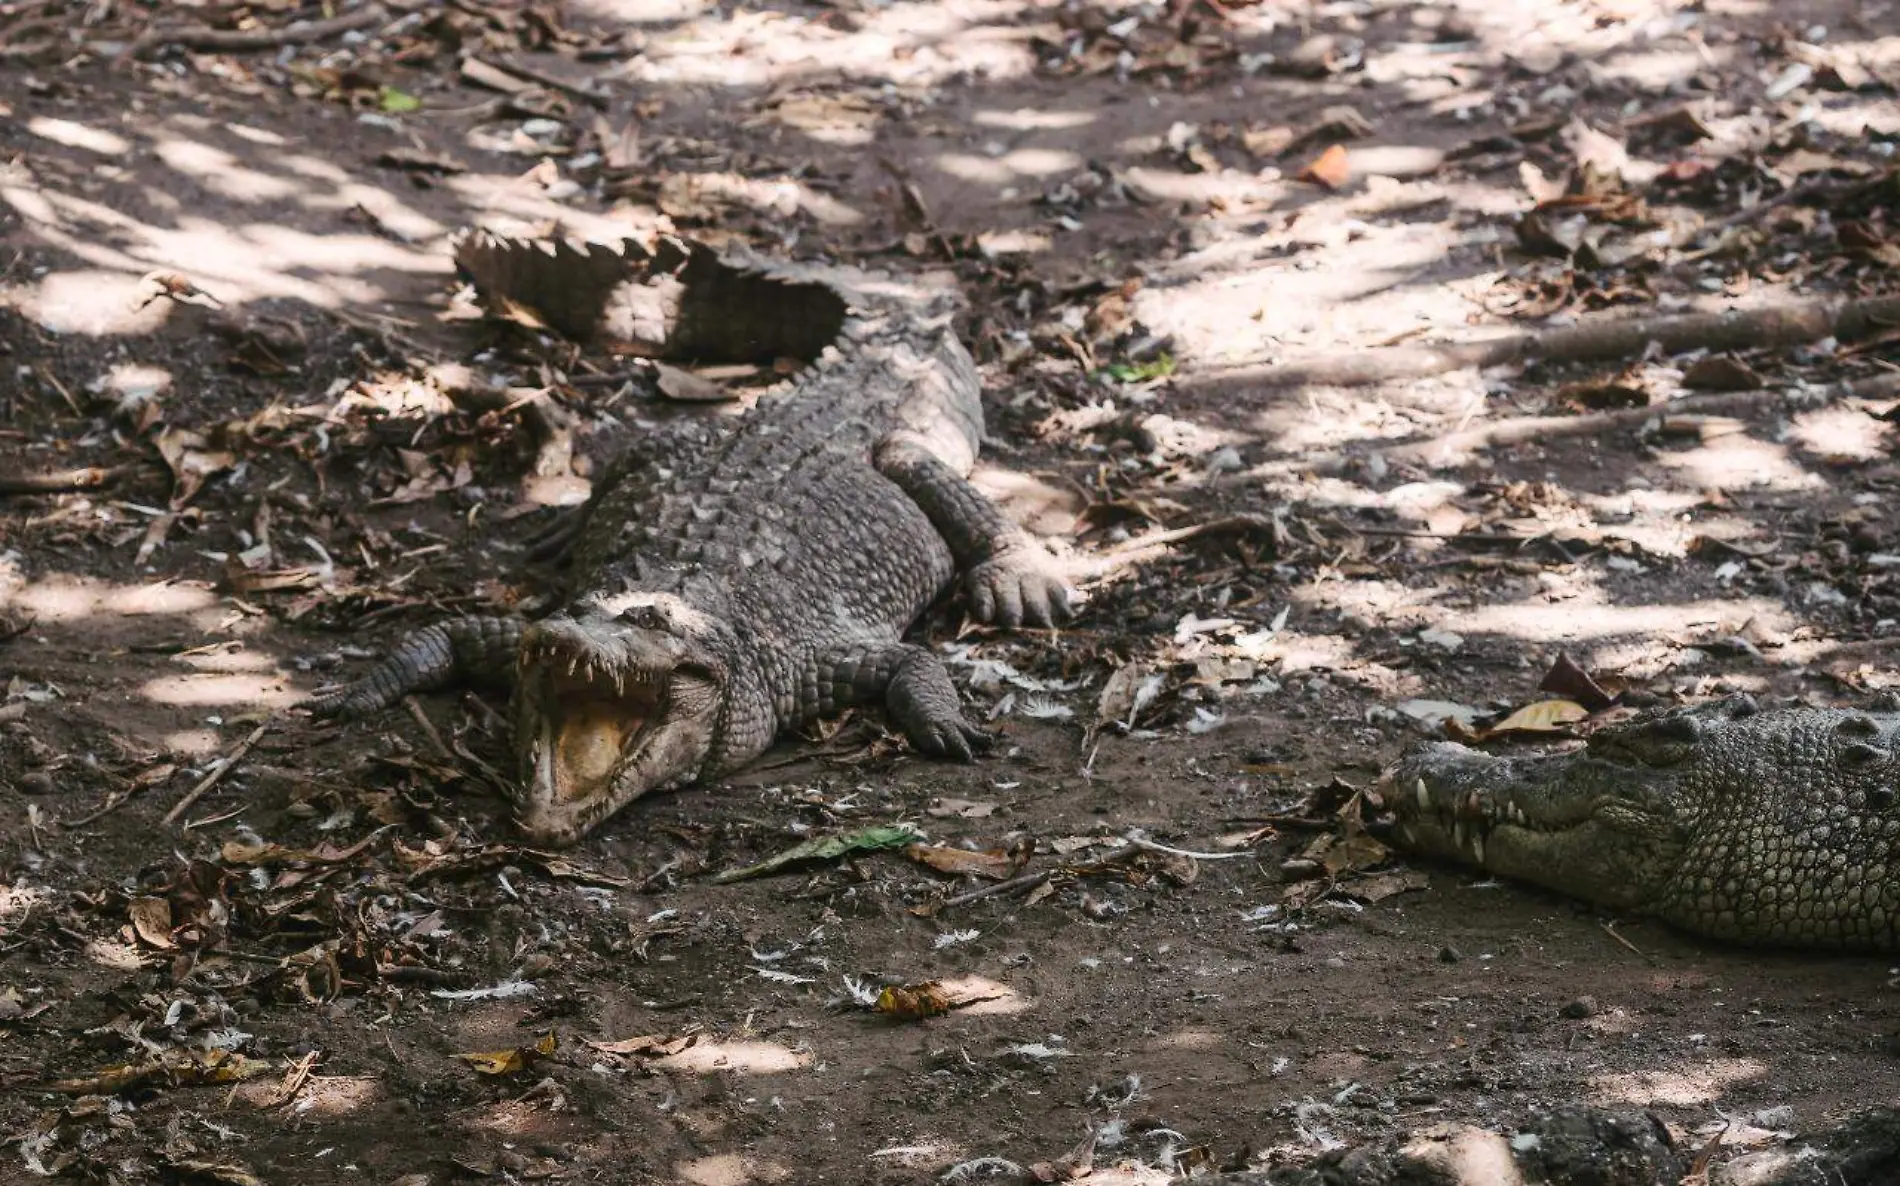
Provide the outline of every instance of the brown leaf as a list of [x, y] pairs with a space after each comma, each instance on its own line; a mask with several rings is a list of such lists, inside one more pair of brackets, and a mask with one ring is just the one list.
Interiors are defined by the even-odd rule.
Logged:
[[658, 376], [657, 385], [661, 393], [669, 399], [680, 402], [723, 402], [735, 398], [734, 393], [720, 384], [708, 380], [692, 372], [662, 363], [654, 363]]
[[1351, 174], [1347, 151], [1342, 144], [1332, 144], [1305, 166], [1297, 176], [1297, 180], [1319, 185], [1330, 190], [1338, 190], [1346, 184]]
[[1020, 870], [1020, 863], [1009, 853], [998, 849], [975, 851], [946, 846], [911, 844], [903, 850], [911, 859], [938, 871], [954, 875], [968, 875], [1004, 881]]
[[149, 945], [162, 949], [173, 949], [176, 945], [171, 933], [173, 924], [170, 902], [165, 898], [148, 896], [131, 899], [126, 910], [136, 934]]
[[1709, 355], [1699, 360], [1684, 373], [1682, 380], [1683, 386], [1696, 390], [1719, 391], [1758, 390], [1764, 385], [1761, 377], [1742, 362], [1728, 355]]
[[647, 1035], [603, 1042], [584, 1040], [585, 1045], [597, 1051], [618, 1056], [637, 1056], [653, 1058], [668, 1057], [682, 1052], [697, 1043], [697, 1035], [664, 1036], [660, 1035]]
[[997, 811], [999, 805], [993, 802], [974, 801], [952, 797], [934, 798], [926, 809], [926, 815], [936, 818], [980, 819], [989, 817]]
[[1429, 885], [1427, 874], [1414, 870], [1390, 872], [1361, 878], [1339, 886], [1337, 892], [1343, 896], [1369, 903], [1375, 903], [1398, 894], [1426, 889]]
[[908, 985], [886, 987], [878, 996], [875, 1007], [877, 1011], [900, 1021], [915, 1021], [948, 1013], [955, 1005], [942, 985], [934, 980]]
[[1591, 713], [1601, 712], [1615, 705], [1615, 699], [1565, 653], [1560, 653], [1537, 689], [1576, 702]]

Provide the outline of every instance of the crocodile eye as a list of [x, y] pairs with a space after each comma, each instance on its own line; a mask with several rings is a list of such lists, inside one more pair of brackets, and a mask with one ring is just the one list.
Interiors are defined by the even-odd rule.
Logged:
[[1888, 752], [1876, 746], [1862, 742], [1858, 742], [1847, 746], [1840, 753], [1840, 764], [1852, 769], [1865, 769], [1882, 763], [1890, 759]]
[[1881, 731], [1880, 725], [1873, 717], [1860, 714], [1855, 714], [1843, 718], [1835, 728], [1836, 735], [1866, 739], [1878, 737]]
[[622, 612], [621, 617], [623, 621], [639, 628], [653, 630], [664, 630], [667, 623], [664, 615], [657, 606], [650, 605], [635, 605]]
[[1895, 788], [1891, 786], [1884, 785], [1871, 788], [1867, 793], [1868, 804], [1875, 809], [1885, 811], [1894, 805], [1897, 795]]

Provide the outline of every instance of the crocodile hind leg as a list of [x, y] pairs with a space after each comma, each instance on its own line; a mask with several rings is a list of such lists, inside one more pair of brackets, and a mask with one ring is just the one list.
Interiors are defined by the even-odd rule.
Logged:
[[916, 502], [946, 542], [964, 578], [975, 618], [1008, 626], [1052, 626], [1070, 616], [1069, 590], [1051, 558], [1038, 542], [1006, 519], [992, 502], [931, 449], [927, 439], [908, 433], [894, 433], [879, 445], [874, 458], [875, 467]]
[[313, 698], [305, 703], [316, 715], [355, 718], [384, 709], [411, 692], [435, 690], [459, 682], [500, 685], [511, 681], [523, 625], [520, 619], [501, 617], [463, 617], [432, 625], [410, 634], [362, 679]]
[[825, 655], [810, 669], [787, 716], [796, 722], [829, 717], [852, 705], [882, 703], [887, 715], [921, 754], [967, 762], [990, 741], [990, 734], [964, 719], [957, 691], [940, 659], [924, 647], [895, 642]]

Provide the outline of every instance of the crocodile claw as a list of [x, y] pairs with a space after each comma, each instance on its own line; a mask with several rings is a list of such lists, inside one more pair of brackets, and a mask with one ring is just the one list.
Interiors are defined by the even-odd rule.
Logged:
[[1012, 628], [1023, 625], [1050, 627], [1067, 620], [1072, 614], [1069, 589], [1050, 556], [1036, 543], [1026, 541], [1006, 546], [971, 569], [966, 578], [973, 616], [978, 620]]

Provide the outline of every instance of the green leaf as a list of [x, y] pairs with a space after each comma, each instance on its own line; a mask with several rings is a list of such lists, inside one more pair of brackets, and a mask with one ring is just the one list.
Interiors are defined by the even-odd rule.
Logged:
[[774, 873], [796, 863], [815, 860], [834, 860], [854, 852], [873, 851], [898, 848], [923, 838], [921, 834], [906, 826], [875, 826], [839, 835], [814, 837], [753, 866], [725, 871], [712, 878], [713, 884], [727, 884]]
[[382, 86], [379, 93], [379, 104], [382, 111], [391, 114], [400, 114], [418, 111], [423, 105], [419, 98], [392, 87]]
[[1171, 354], [1163, 352], [1150, 361], [1139, 363], [1118, 362], [1101, 369], [1096, 373], [1124, 383], [1143, 382], [1171, 375], [1176, 371], [1176, 362]]

